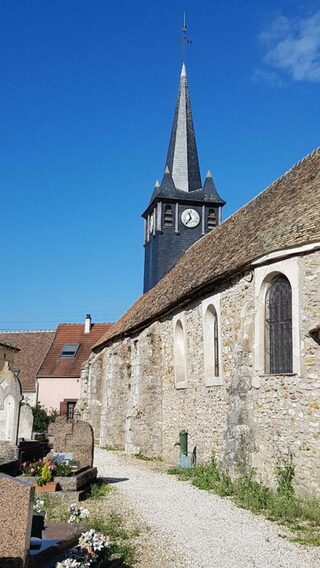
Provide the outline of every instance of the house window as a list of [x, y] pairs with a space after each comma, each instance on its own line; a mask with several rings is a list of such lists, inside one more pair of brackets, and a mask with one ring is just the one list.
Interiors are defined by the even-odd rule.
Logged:
[[292, 328], [292, 290], [289, 280], [282, 274], [277, 276], [272, 280], [266, 293], [265, 316], [265, 369], [266, 373], [270, 374], [293, 373]]
[[76, 403], [75, 401], [68, 401], [67, 404], [67, 419], [70, 420], [74, 418], [74, 414]]
[[216, 225], [216, 214], [214, 209], [213, 208], [209, 208], [208, 212], [207, 223], [207, 228], [208, 230], [212, 230]]
[[60, 357], [74, 357], [76, 354], [79, 347], [79, 344], [64, 344], [62, 349], [60, 353]]
[[178, 387], [186, 384], [186, 359], [185, 336], [185, 331], [182, 322], [179, 318], [175, 323], [174, 338], [174, 345], [175, 367], [175, 380], [177, 388]]
[[173, 226], [173, 211], [171, 206], [169, 205], [165, 205], [164, 212], [164, 226], [166, 227]]

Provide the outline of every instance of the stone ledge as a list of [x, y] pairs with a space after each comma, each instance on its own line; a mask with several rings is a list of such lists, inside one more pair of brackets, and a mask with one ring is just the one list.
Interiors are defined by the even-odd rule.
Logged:
[[[65, 491], [78, 491], [86, 487], [96, 479], [97, 475], [97, 468], [94, 467], [92, 468], [89, 467], [82, 470], [77, 474], [73, 475], [69, 477], [55, 476], [54, 480], [58, 485], [58, 490]], [[36, 477], [28, 476], [19, 476], [19, 478], [27, 479], [32, 483], [36, 485]]]

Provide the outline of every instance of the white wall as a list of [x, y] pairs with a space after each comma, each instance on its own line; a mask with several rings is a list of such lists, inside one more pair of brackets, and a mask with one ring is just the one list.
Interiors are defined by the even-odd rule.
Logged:
[[53, 409], [60, 410], [60, 402], [66, 399], [80, 399], [80, 378], [37, 378], [38, 386], [38, 402], [48, 410]]

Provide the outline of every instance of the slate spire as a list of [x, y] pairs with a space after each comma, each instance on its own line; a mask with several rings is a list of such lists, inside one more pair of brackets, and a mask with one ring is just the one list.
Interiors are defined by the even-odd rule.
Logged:
[[203, 188], [203, 190], [207, 197], [212, 201], [222, 206], [226, 204], [226, 202], [220, 197], [218, 193], [210, 170], [208, 170], [207, 174]]
[[180, 85], [171, 134], [166, 164], [171, 174], [176, 189], [188, 192], [198, 190], [202, 187], [194, 127], [193, 124], [191, 106], [189, 94], [186, 70], [185, 64], [183, 62], [180, 79]]

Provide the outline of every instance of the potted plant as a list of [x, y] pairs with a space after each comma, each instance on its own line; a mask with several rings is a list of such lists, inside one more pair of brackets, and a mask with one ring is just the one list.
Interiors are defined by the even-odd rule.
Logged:
[[49, 462], [45, 462], [41, 469], [41, 473], [39, 477], [37, 478], [36, 483], [36, 492], [55, 492], [57, 488], [57, 484], [53, 480], [53, 475], [52, 466], [49, 466]]

